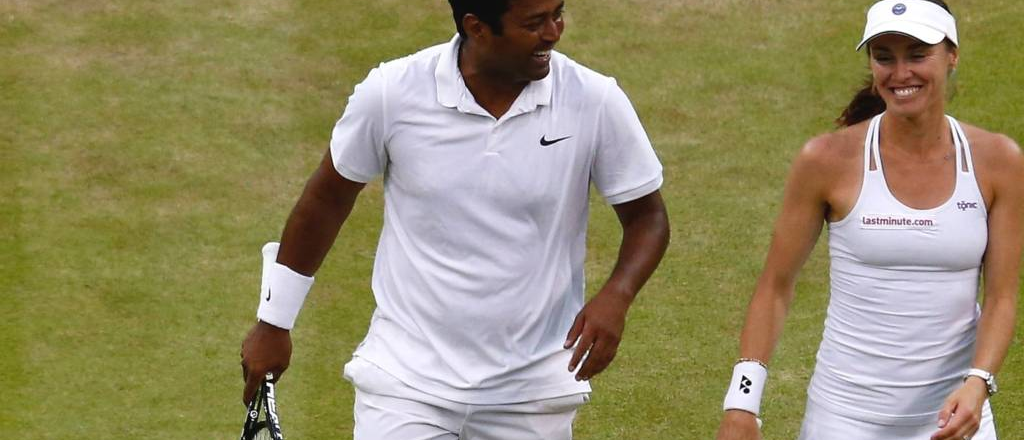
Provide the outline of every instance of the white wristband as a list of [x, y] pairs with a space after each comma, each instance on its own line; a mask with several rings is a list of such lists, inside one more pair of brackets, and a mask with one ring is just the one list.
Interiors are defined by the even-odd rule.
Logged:
[[749, 412], [757, 416], [759, 413], [761, 400], [768, 373], [766, 368], [755, 361], [738, 362], [734, 368], [731, 382], [723, 406], [723, 410], [738, 409]]
[[315, 278], [302, 275], [281, 264], [276, 262], [278, 251], [281, 244], [274, 242], [265, 244], [262, 250], [263, 262], [260, 302], [256, 316], [261, 320], [277, 327], [289, 330], [294, 326], [294, 323]]

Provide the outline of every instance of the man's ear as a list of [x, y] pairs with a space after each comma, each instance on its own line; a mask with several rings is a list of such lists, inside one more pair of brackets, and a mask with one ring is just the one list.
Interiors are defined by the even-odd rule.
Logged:
[[462, 24], [468, 38], [475, 40], [487, 39], [494, 34], [492, 28], [473, 14], [468, 13], [463, 16]]

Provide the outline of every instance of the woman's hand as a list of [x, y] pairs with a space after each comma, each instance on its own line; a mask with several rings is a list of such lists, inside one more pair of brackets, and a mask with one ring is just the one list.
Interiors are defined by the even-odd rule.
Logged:
[[955, 391], [948, 397], [939, 413], [938, 427], [940, 428], [936, 433], [932, 435], [931, 440], [962, 440], [971, 438], [979, 429], [982, 413], [983, 404], [989, 396], [987, 386], [981, 378], [973, 376], [969, 376], [961, 387]]
[[723, 416], [717, 436], [717, 440], [762, 440], [759, 427], [755, 414], [740, 410], [726, 410]]

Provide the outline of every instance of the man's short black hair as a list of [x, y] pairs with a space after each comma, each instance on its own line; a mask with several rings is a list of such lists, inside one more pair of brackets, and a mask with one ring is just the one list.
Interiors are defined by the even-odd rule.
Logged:
[[463, 38], [467, 38], [462, 22], [465, 15], [470, 14], [474, 15], [491, 28], [492, 32], [497, 35], [501, 35], [503, 31], [501, 20], [502, 15], [509, 9], [509, 3], [514, 0], [448, 0], [452, 10], [457, 31]]

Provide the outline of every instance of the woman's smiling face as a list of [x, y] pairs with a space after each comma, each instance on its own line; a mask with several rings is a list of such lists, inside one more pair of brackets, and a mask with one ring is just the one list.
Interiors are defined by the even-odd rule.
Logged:
[[958, 52], [955, 47], [945, 42], [931, 45], [905, 35], [892, 33], [880, 35], [869, 42], [869, 57], [875, 90], [885, 102], [887, 111], [897, 115], [914, 117], [934, 108], [944, 109], [947, 78], [958, 62]]

